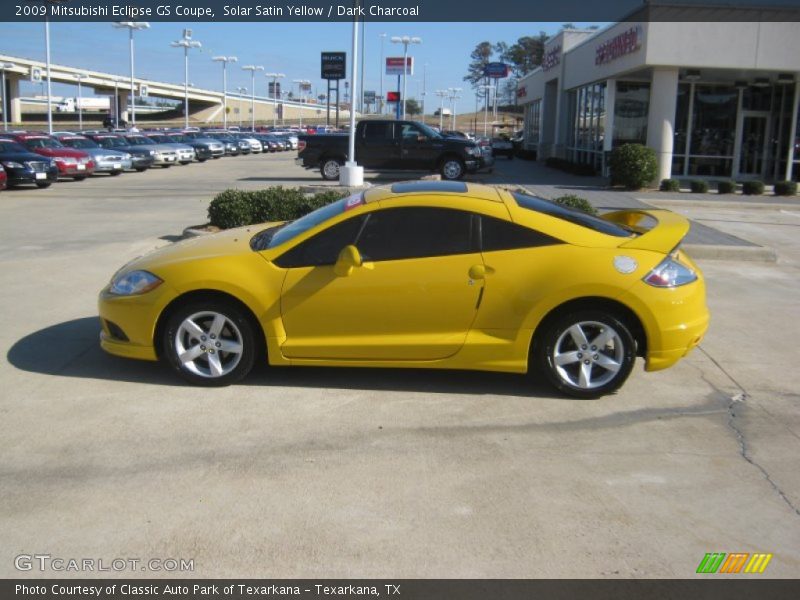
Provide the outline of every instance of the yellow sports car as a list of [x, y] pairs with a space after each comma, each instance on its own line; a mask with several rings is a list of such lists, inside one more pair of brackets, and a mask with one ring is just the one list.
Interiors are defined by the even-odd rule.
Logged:
[[227, 385], [243, 378], [258, 360], [277, 366], [344, 366], [467, 369], [521, 373], [538, 371], [563, 393], [586, 399], [615, 391], [630, 375], [636, 356], [643, 356], [648, 371], [670, 367], [700, 342], [709, 324], [702, 274], [678, 246], [690, 227], [686, 219], [667, 211], [619, 211], [596, 217], [525, 194], [460, 182], [417, 181], [377, 187], [335, 202], [294, 221], [235, 229], [177, 243], [137, 259], [122, 268], [100, 294], [101, 344], [111, 354], [147, 360], [163, 359], [186, 380], [201, 385]]

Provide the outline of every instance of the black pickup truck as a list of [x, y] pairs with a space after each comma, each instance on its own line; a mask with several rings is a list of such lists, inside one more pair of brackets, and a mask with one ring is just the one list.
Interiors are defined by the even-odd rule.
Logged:
[[[441, 173], [443, 179], [452, 180], [462, 178], [464, 174], [491, 167], [492, 157], [483, 155], [479, 146], [470, 140], [443, 136], [435, 130], [422, 123], [413, 121], [391, 120], [363, 120], [356, 125], [355, 150], [356, 162], [365, 169], [380, 170], [423, 170]], [[334, 134], [299, 135], [297, 164], [309, 169], [318, 169], [325, 180], [338, 180], [340, 167], [346, 162], [348, 151], [348, 134]]]

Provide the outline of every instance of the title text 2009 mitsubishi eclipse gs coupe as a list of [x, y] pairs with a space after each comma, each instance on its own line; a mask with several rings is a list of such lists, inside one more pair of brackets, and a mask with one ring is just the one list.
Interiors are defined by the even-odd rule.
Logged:
[[690, 226], [684, 218], [667, 211], [618, 211], [598, 218], [528, 195], [460, 182], [411, 182], [376, 188], [339, 200], [295, 221], [235, 229], [175, 244], [133, 261], [117, 272], [100, 296], [101, 345], [115, 355], [151, 360], [162, 359], [192, 384], [227, 385], [244, 377], [258, 359], [273, 365], [393, 367], [468, 369], [522, 373], [538, 371], [563, 393], [588, 399], [616, 390], [627, 378], [639, 354], [650, 372], [671, 366], [700, 342], [709, 324], [702, 274], [678, 246]]

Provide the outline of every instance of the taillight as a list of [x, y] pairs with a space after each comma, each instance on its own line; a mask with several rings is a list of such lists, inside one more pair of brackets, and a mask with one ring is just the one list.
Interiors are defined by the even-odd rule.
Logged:
[[305, 149], [306, 145], [306, 141], [304, 140], [299, 140], [298, 143], [297, 147], [299, 152], [301, 152]]
[[668, 288], [677, 287], [691, 283], [697, 280], [697, 275], [693, 270], [679, 262], [676, 258], [670, 255], [660, 263], [643, 279], [645, 283], [655, 287], [663, 287]]

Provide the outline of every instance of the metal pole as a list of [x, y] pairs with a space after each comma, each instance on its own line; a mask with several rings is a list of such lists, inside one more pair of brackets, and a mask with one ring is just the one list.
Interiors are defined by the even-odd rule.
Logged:
[[51, 78], [51, 62], [50, 39], [50, 34], [49, 19], [46, 15], [45, 22], [46, 52], [47, 101], [48, 132], [51, 136], [53, 132], [52, 107]]
[[363, 22], [361, 30], [361, 64], [360, 69], [362, 76], [359, 85], [359, 102], [360, 112], [364, 114], [364, 84], [365, 62], [365, 42], [366, 22]]
[[189, 124], [188, 117], [189, 106], [188, 95], [188, 80], [189, 76], [188, 71], [188, 46], [184, 46], [185, 56], [185, 83], [184, 88], [185, 88], [184, 111], [184, 123], [185, 129], [188, 129]]
[[330, 126], [330, 99], [331, 89], [330, 78], [325, 81], [327, 82], [326, 111], [326, 126]]
[[115, 129], [119, 129], [119, 99], [118, 86], [118, 82], [115, 78], [114, 83], [115, 88], [114, 105], [115, 125]]
[[129, 28], [130, 66], [130, 83], [131, 89], [130, 96], [131, 106], [130, 108], [131, 122], [134, 127], [136, 123], [135, 110], [135, 95], [134, 72], [134, 49], [133, 28]]
[[5, 67], [3, 67], [1, 72], [2, 76], [2, 102], [3, 124], [4, 131], [8, 131], [7, 106], [7, 101], [6, 74]]
[[252, 85], [251, 94], [251, 131], [255, 132], [255, 70], [251, 70], [251, 87]]
[[[351, 76], [350, 88], [354, 93], [358, 82], [358, 44], [359, 18], [355, 16], [353, 24], [352, 47], [352, 54], [353, 58]], [[351, 98], [350, 109], [350, 129], [348, 137], [348, 161], [351, 165], [355, 165], [355, 131], [356, 125], [354, 105]]]
[[785, 180], [791, 181], [793, 176], [793, 164], [796, 157], [794, 153], [795, 147], [795, 140], [797, 136], [798, 119], [798, 115], [800, 103], [800, 81], [795, 82], [790, 131], [789, 140], [789, 148], [787, 154], [787, 161], [785, 175]]
[[484, 137], [487, 137], [488, 133], [488, 100], [489, 88], [487, 83], [484, 89], [487, 96], [486, 101], [484, 108]]
[[381, 40], [380, 65], [379, 64], [380, 80], [380, 94], [381, 98], [380, 103], [380, 114], [383, 115], [385, 108], [384, 83], [385, 70], [384, 63], [384, 45], [387, 34], [385, 33], [380, 34]]
[[408, 54], [408, 43], [404, 43], [404, 65], [403, 78], [402, 99], [401, 97], [402, 105], [402, 119], [405, 120], [406, 118], [406, 92], [407, 88]]
[[277, 124], [277, 108], [278, 104], [277, 99], [277, 83], [278, 77], [273, 78], [273, 89], [272, 93], [273, 97], [273, 128], [275, 128]]
[[223, 62], [223, 129], [227, 130], [228, 127], [227, 122], [227, 113], [228, 109], [227, 98], [227, 60]]
[[81, 85], [82, 76], [79, 75], [78, 82], [78, 103], [79, 125], [79, 130], [81, 131], [83, 130], [82, 109], [82, 83]]
[[427, 63], [423, 65], [423, 79], [422, 98], [421, 103], [422, 119], [423, 125], [425, 122], [425, 108], [426, 86], [426, 79]]

